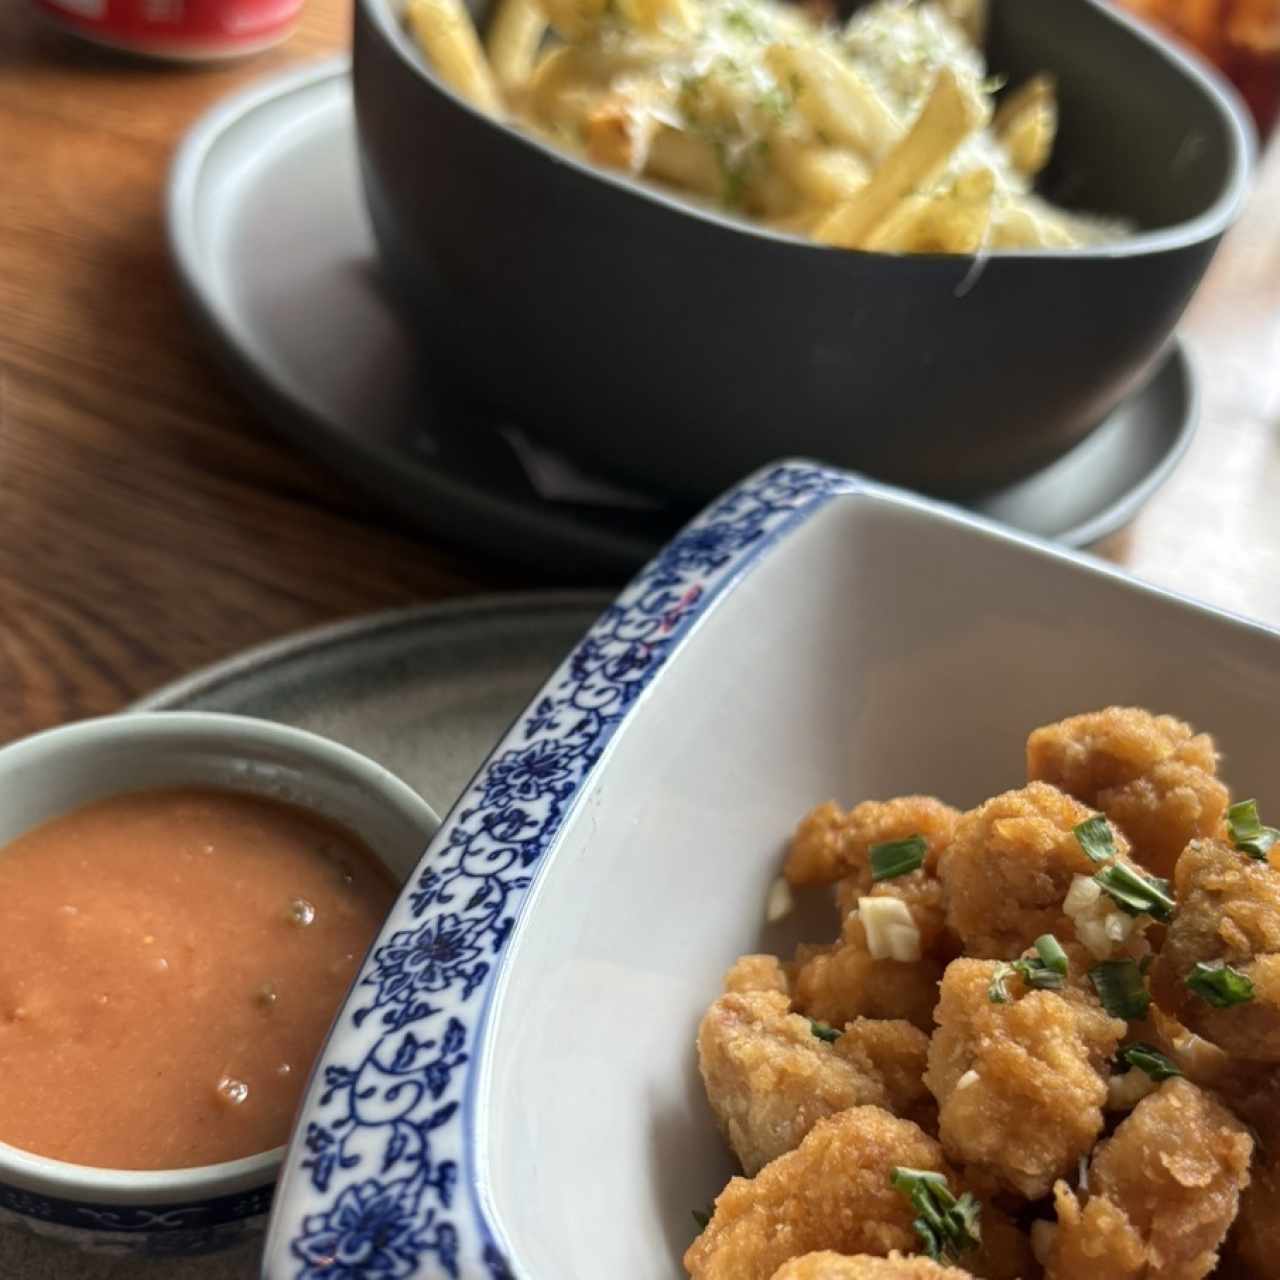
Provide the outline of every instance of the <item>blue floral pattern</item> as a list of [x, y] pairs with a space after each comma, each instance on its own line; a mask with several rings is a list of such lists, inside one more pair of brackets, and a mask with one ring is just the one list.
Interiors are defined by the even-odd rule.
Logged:
[[293, 1280], [436, 1280], [514, 1280], [515, 1274], [481, 1211], [460, 1218], [454, 1192], [460, 1181], [470, 1194], [470, 1136], [462, 1094], [482, 1037], [483, 997], [541, 859], [558, 835], [568, 810], [624, 716], [697, 618], [763, 547], [834, 494], [858, 487], [850, 476], [807, 464], [783, 464], [758, 474], [711, 506], [650, 563], [594, 625], [485, 765], [448, 818], [371, 954], [321, 1065], [322, 1090], [309, 1107], [301, 1159], [283, 1198], [303, 1206], [288, 1244]]

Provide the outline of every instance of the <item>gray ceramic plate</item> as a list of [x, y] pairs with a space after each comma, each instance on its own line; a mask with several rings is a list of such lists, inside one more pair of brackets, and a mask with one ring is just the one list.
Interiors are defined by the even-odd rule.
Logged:
[[474, 598], [376, 615], [306, 632], [251, 650], [168, 685], [135, 705], [134, 709], [207, 710], [255, 715], [321, 733], [373, 758], [409, 783], [440, 813], [446, 813], [494, 744], [560, 661], [609, 602], [611, 597], [585, 592], [547, 592]]
[[[275, 428], [360, 482], [382, 509], [432, 533], [568, 580], [610, 582], [632, 573], [692, 512], [659, 503], [619, 506], [589, 482], [567, 487], [574, 501], [550, 500], [545, 481], [493, 420], [451, 391], [415, 350], [402, 319], [383, 292], [359, 186], [347, 62], [339, 59], [270, 79], [225, 101], [195, 126], [175, 159], [168, 201], [172, 250], [192, 302], [229, 369]], [[1074, 451], [1033, 477], [968, 504], [974, 511], [1071, 546], [1085, 546], [1126, 524], [1181, 457], [1196, 423], [1196, 400], [1191, 370], [1176, 344], [1146, 388], [1124, 403]]]

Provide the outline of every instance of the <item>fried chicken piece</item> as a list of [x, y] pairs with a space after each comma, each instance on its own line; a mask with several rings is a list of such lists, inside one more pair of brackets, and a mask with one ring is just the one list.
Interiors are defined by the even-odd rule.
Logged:
[[[1076, 938], [1075, 917], [1066, 913], [1063, 904], [1077, 877], [1089, 878], [1099, 869], [1085, 853], [1073, 829], [1093, 815], [1090, 809], [1047, 783], [1034, 782], [1021, 789], [1002, 793], [962, 816], [939, 872], [947, 898], [947, 920], [970, 956], [1009, 960], [1016, 958], [1044, 933], [1054, 933], [1060, 941]], [[1118, 859], [1124, 862], [1129, 845], [1120, 831], [1113, 831]]]
[[932, 1099], [923, 1081], [928, 1056], [929, 1036], [906, 1020], [858, 1018], [849, 1023], [832, 1048], [863, 1076], [880, 1080], [886, 1100], [879, 1104], [897, 1115], [921, 1122], [922, 1115], [932, 1120]]
[[836, 884], [836, 900], [842, 921], [859, 909], [861, 899], [886, 897], [897, 899], [905, 904], [918, 934], [918, 943], [922, 954], [949, 961], [959, 953], [959, 941], [947, 926], [944, 890], [936, 872], [923, 867], [911, 873], [874, 883], [863, 883], [862, 876], [850, 876]]
[[868, 800], [845, 812], [833, 801], [818, 806], [801, 821], [793, 835], [784, 866], [784, 876], [793, 886], [829, 884], [854, 876], [869, 889], [870, 885], [870, 846], [919, 835], [926, 840], [925, 870], [935, 871], [940, 853], [950, 842], [959, 812], [931, 796], [908, 795], [884, 801]]
[[958, 1267], [942, 1265], [924, 1256], [904, 1256], [895, 1252], [886, 1258], [863, 1254], [851, 1256], [826, 1251], [803, 1255], [784, 1264], [773, 1276], [771, 1280], [971, 1280], [971, 1273]]
[[882, 1256], [915, 1249], [919, 1240], [912, 1225], [915, 1213], [908, 1198], [890, 1184], [891, 1171], [898, 1166], [949, 1173], [939, 1144], [908, 1120], [897, 1119], [879, 1107], [855, 1107], [818, 1122], [797, 1149], [773, 1161], [751, 1179], [734, 1177], [717, 1199], [712, 1219], [683, 1257], [692, 1280], [768, 1280], [788, 1260], [819, 1250]]
[[1244, 1126], [1227, 1110], [1191, 1082], [1174, 1077], [1144, 1099], [1095, 1152], [1089, 1170], [1084, 1205], [1062, 1181], [1054, 1188], [1059, 1222], [1049, 1254], [1047, 1273], [1051, 1280], [1141, 1280], [1158, 1276], [1165, 1280], [1200, 1280], [1216, 1267], [1219, 1249], [1236, 1215], [1242, 1190], [1248, 1185], [1252, 1140]]
[[1253, 1129], [1256, 1140], [1249, 1185], [1242, 1194], [1236, 1222], [1224, 1254], [1224, 1264], [1220, 1271], [1225, 1274], [1247, 1268], [1248, 1274], [1261, 1280], [1276, 1280], [1280, 1275], [1280, 1180], [1280, 1074], [1269, 1068], [1255, 1066], [1244, 1069], [1222, 1092], [1240, 1118]]
[[795, 1008], [811, 1017], [838, 1027], [859, 1017], [905, 1019], [923, 1030], [930, 1029], [943, 962], [927, 955], [914, 963], [871, 957], [865, 926], [856, 912], [845, 918], [841, 940], [831, 947], [800, 947], [789, 975]]
[[1191, 839], [1210, 837], [1218, 833], [1229, 798], [1227, 788], [1216, 776], [1218, 756], [1211, 737], [1170, 716], [1156, 716], [1143, 709], [1113, 706], [1035, 729], [1027, 743], [1028, 778], [1052, 783], [1081, 801], [1101, 810], [1121, 827], [1133, 845], [1133, 859], [1160, 875], [1168, 877], [1181, 851]]
[[726, 993], [764, 992], [769, 991], [789, 995], [789, 985], [785, 971], [779, 959], [775, 956], [767, 954], [749, 954], [739, 958], [726, 974], [723, 986]]
[[964, 958], [952, 962], [944, 974], [925, 1082], [940, 1104], [940, 1138], [950, 1159], [1031, 1200], [1047, 1194], [1055, 1180], [1075, 1168], [1103, 1128], [1108, 1066], [1126, 1029], [1126, 1023], [1108, 1016], [1089, 993], [1072, 984], [1060, 991], [1030, 990], [1017, 975], [1006, 980], [1010, 1003], [992, 1003], [988, 994], [997, 963]]
[[[1174, 885], [1178, 907], [1151, 975], [1151, 989], [1160, 1006], [1176, 1016], [1187, 1028], [1241, 1059], [1280, 1064], [1280, 871], [1217, 840], [1193, 841], [1175, 864]], [[1254, 996], [1249, 1002], [1218, 1009], [1185, 985], [1197, 963], [1230, 965], [1253, 982]]]
[[[819, 1120], [858, 1105], [892, 1106], [891, 1092], [868, 1052], [857, 1052], [864, 1042], [875, 1039], [865, 1031], [855, 1031], [843, 1053], [814, 1034], [809, 1019], [790, 1013], [788, 998], [774, 991], [724, 995], [715, 1001], [703, 1018], [697, 1039], [699, 1064], [713, 1113], [747, 1175], [753, 1175], [774, 1158], [794, 1150]], [[895, 1077], [895, 1092], [901, 1087]]]

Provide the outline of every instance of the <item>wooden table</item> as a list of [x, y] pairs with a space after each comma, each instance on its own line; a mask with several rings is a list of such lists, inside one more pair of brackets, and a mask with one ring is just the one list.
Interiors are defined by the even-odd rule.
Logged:
[[[336, 477], [276, 440], [220, 373], [187, 316], [166, 254], [161, 196], [174, 143], [200, 111], [247, 80], [341, 48], [348, 40], [349, 0], [310, 0], [300, 30], [283, 48], [238, 65], [188, 70], [123, 61], [64, 40], [38, 23], [22, 3], [0, 4], [0, 741], [62, 721], [112, 710], [179, 673], [288, 631], [359, 612], [469, 592], [531, 585], [509, 569], [460, 557], [395, 530]], [[1248, 213], [1225, 245], [1183, 326], [1202, 378], [1202, 427], [1189, 456], [1131, 529], [1109, 540], [1102, 552], [1146, 578], [1280, 625], [1280, 336], [1280, 147], [1271, 148]], [[67, 1275], [64, 1255], [0, 1241], [0, 1277]], [[222, 1274], [219, 1263], [187, 1267], [186, 1276]], [[93, 1274], [142, 1274], [127, 1265]]]

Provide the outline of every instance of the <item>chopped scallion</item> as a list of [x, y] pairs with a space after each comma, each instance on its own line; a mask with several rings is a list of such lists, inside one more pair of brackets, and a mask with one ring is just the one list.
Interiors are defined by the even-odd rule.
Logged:
[[924, 1245], [923, 1251], [936, 1261], [959, 1260], [961, 1254], [981, 1244], [980, 1204], [972, 1194], [966, 1193], [957, 1198], [951, 1193], [945, 1176], [937, 1172], [896, 1166], [891, 1173], [890, 1184], [905, 1195], [918, 1215], [913, 1224]]
[[1128, 1067], [1135, 1067], [1141, 1070], [1156, 1082], [1182, 1076], [1182, 1072], [1170, 1058], [1150, 1045], [1139, 1042], [1122, 1048], [1118, 1056], [1120, 1061]]
[[1237, 849], [1260, 861], [1266, 861], [1270, 850], [1280, 838], [1280, 830], [1263, 825], [1259, 817], [1255, 800], [1250, 799], [1231, 805], [1227, 811], [1227, 821], [1232, 840]]
[[1112, 1016], [1128, 1021], [1144, 1017], [1150, 1005], [1150, 997], [1138, 965], [1132, 960], [1112, 960], [1102, 962], [1089, 971], [1088, 975], [1106, 1012]]
[[1064, 977], [1068, 974], [1069, 958], [1053, 934], [1045, 934], [1036, 939], [1034, 945], [1041, 961], [1047, 969]]
[[1124, 863], [1114, 863], [1096, 874], [1093, 879], [1117, 904], [1122, 910], [1132, 915], [1147, 914], [1159, 921], [1169, 921], [1176, 904], [1170, 892], [1169, 882], [1161, 878], [1147, 875]]
[[1069, 967], [1068, 957], [1054, 935], [1045, 934], [1035, 940], [1034, 945], [1037, 955], [1033, 957], [1024, 957], [1012, 962], [998, 964], [993, 972], [988, 991], [988, 998], [991, 1003], [1010, 1003], [1012, 998], [1006, 985], [1008, 979], [1016, 974], [1031, 988], [1043, 990], [1061, 990]]
[[1248, 976], [1229, 966], [1220, 962], [1215, 964], [1197, 963], [1186, 979], [1186, 986], [1215, 1008], [1226, 1008], [1249, 1002], [1254, 998], [1254, 984]]
[[829, 1043], [833, 1043], [840, 1038], [842, 1033], [838, 1030], [823, 1022], [811, 1019], [810, 1024], [813, 1035], [819, 1039]]
[[869, 850], [871, 873], [874, 882], [909, 874], [922, 866], [927, 852], [927, 844], [924, 838], [918, 834], [901, 840], [872, 845]]
[[1113, 833], [1105, 816], [1098, 814], [1073, 827], [1073, 832], [1083, 851], [1091, 860], [1097, 863], [1107, 862], [1116, 856], [1116, 850]]

